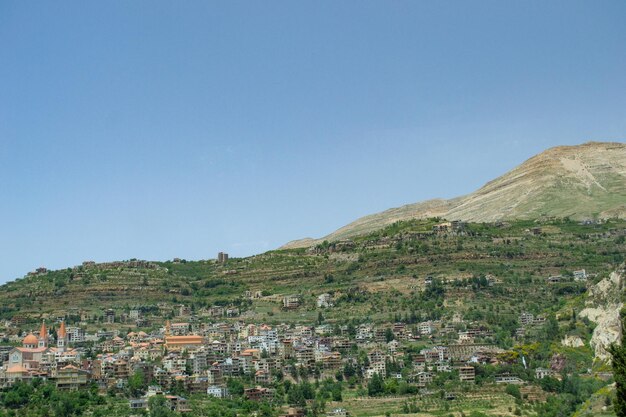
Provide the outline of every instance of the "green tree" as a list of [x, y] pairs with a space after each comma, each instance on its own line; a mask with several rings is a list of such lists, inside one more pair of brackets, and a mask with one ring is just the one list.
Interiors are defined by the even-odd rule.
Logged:
[[238, 379], [231, 378], [227, 380], [227, 385], [229, 392], [233, 395], [238, 396], [243, 395], [244, 391], [244, 386], [242, 382]]
[[377, 373], [375, 373], [369, 382], [367, 386], [369, 396], [377, 396], [383, 393], [384, 393], [384, 384], [381, 376]]
[[334, 384], [334, 385], [331, 392], [332, 392], [332, 400], [337, 402], [341, 402], [343, 400], [342, 395], [342, 387], [341, 383], [336, 383], [338, 384]]
[[288, 403], [293, 406], [304, 407], [306, 406], [306, 400], [300, 386], [296, 384], [292, 384], [288, 392], [287, 399]]
[[545, 338], [544, 340], [548, 341], [555, 340], [559, 339], [560, 333], [559, 327], [558, 323], [554, 314], [550, 314], [546, 322], [544, 330], [545, 330]]
[[142, 392], [147, 388], [147, 384], [144, 375], [142, 371], [136, 371], [128, 380], [128, 388], [129, 392], [132, 397], [136, 397], [142, 394]]
[[176, 415], [171, 410], [165, 397], [161, 395], [156, 395], [149, 398], [148, 404], [150, 411], [150, 417], [173, 417]]
[[325, 411], [325, 402], [323, 398], [316, 398], [315, 400], [314, 398], [311, 408], [311, 414], [315, 417], [320, 415], [324, 413]]
[[395, 339], [395, 336], [392, 329], [391, 328], [387, 328], [385, 331], [385, 337], [387, 344]]
[[343, 373], [347, 379], [355, 375], [356, 373], [356, 371], [354, 367], [351, 362], [347, 362], [344, 366]]
[[521, 394], [518, 386], [513, 384], [508, 384], [505, 390], [507, 392], [506, 393], [512, 396], [517, 399], [521, 399]]

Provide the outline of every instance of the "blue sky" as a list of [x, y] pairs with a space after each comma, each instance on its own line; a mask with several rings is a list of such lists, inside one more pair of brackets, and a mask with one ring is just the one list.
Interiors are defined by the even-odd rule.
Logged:
[[298, 237], [320, 237], [365, 214], [434, 197], [451, 197], [468, 193], [548, 147], [597, 140], [625, 141], [626, 134], [626, 1], [317, 1], [217, 2], [195, 1], [80, 1], [71, 2], [0, 1], [0, 246], [0, 282], [14, 279], [37, 267], [62, 268], [88, 260], [211, 258], [222, 250], [238, 257], [266, 251]]

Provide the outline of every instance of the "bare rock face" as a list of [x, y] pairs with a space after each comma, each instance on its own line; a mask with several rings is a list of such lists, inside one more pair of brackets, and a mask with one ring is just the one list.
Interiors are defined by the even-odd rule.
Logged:
[[551, 358], [550, 363], [550, 369], [551, 369], [556, 372], [561, 372], [564, 370], [567, 363], [566, 357], [563, 355], [555, 353]]
[[566, 336], [563, 340], [562, 338], [561, 344], [566, 347], [571, 347], [575, 348], [584, 346], [584, 341], [578, 336]]
[[309, 247], [320, 243], [324, 240], [335, 241], [369, 233], [401, 220], [441, 217], [450, 220], [458, 220], [474, 222], [491, 222], [510, 219], [537, 219], [545, 216], [578, 219], [626, 218], [626, 143], [590, 142], [575, 146], [562, 146], [549, 149], [531, 158], [504, 175], [488, 183], [474, 193], [448, 200], [436, 199], [391, 209], [361, 218], [320, 239], [305, 239], [288, 243], [283, 248]]
[[624, 305], [621, 301], [621, 297], [624, 286], [624, 268], [612, 273], [609, 277], [602, 280], [592, 287], [589, 291], [587, 303], [588, 307], [583, 310], [579, 315], [582, 317], [586, 317], [597, 324], [594, 330], [590, 344], [595, 351], [595, 358], [604, 361], [609, 361], [611, 357], [606, 349], [613, 343], [619, 343], [622, 339], [620, 317], [620, 312]]

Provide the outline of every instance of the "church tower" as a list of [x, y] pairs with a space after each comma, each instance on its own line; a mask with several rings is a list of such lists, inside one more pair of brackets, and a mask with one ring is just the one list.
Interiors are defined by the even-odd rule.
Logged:
[[41, 348], [47, 348], [48, 346], [48, 333], [45, 324], [46, 323], [42, 321], [42, 323], [38, 339], [38, 347]]
[[68, 338], [64, 320], [63, 322], [62, 320], [59, 330], [57, 334], [57, 348], [60, 352], [64, 352], [67, 350], [68, 346]]

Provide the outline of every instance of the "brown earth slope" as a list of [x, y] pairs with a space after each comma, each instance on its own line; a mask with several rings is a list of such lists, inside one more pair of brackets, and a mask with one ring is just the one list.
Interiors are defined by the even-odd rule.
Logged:
[[435, 217], [476, 222], [487, 222], [509, 219], [535, 219], [543, 217], [570, 217], [576, 219], [626, 217], [626, 144], [611, 142], [591, 142], [575, 146], [561, 146], [549, 149], [531, 158], [504, 175], [488, 183], [474, 193], [448, 200], [435, 199], [391, 209], [361, 218], [320, 239], [305, 239], [289, 242], [281, 248], [309, 247], [325, 240], [332, 241], [344, 239], [374, 231], [400, 220]]

